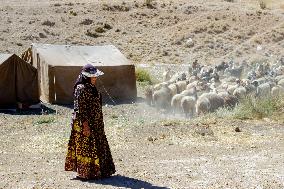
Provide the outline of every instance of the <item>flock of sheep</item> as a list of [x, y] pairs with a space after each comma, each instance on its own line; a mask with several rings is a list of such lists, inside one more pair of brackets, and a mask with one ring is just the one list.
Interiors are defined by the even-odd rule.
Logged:
[[284, 62], [283, 57], [279, 62], [271, 65], [267, 64], [260, 64], [250, 65], [245, 62], [239, 64], [232, 62], [222, 62], [221, 64], [213, 66], [207, 65], [199, 65], [196, 60], [186, 72], [171, 73], [172, 71], [168, 68], [163, 74], [163, 82], [146, 88], [145, 93], [146, 101], [149, 105], [154, 106], [158, 109], [162, 109], [175, 114], [183, 114], [187, 117], [191, 118], [197, 115], [213, 112], [222, 107], [234, 108], [237, 103], [243, 98], [248, 95], [251, 95], [256, 98], [261, 98], [275, 96], [281, 96], [284, 92]]

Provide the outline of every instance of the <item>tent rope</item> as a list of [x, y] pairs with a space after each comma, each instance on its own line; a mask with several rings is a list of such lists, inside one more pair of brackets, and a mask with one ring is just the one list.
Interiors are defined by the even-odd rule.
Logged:
[[114, 100], [106, 89], [105, 86], [104, 86], [102, 81], [98, 79], [98, 81], [103, 88], [103, 89], [109, 98], [113, 103], [114, 105], [118, 105], [117, 104]]

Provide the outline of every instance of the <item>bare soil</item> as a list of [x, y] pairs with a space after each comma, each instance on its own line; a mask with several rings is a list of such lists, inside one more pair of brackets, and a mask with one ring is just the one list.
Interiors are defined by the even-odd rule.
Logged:
[[217, 119], [217, 118], [189, 120], [159, 113], [153, 108], [142, 102], [132, 104], [125, 104], [114, 106], [104, 106], [104, 112], [105, 128], [116, 166], [117, 172], [112, 178], [96, 181], [84, 182], [74, 179], [77, 174], [64, 171], [64, 163], [70, 131], [70, 120], [72, 109], [65, 107], [52, 105], [48, 106], [57, 112], [55, 114], [37, 115], [30, 115], [0, 114], [1, 131], [0, 136], [1, 145], [0, 156], [1, 161], [0, 178], [0, 188], [136, 188], [241, 188], [284, 188], [284, 130], [283, 123], [267, 119], [256, 121], [248, 121]]
[[[143, 101], [143, 87], [138, 86], [138, 101], [131, 104], [107, 105], [103, 106], [106, 133], [110, 144], [117, 171], [115, 175], [108, 179], [86, 182], [74, 179], [77, 174], [64, 171], [64, 163], [70, 131], [70, 123], [72, 108], [54, 105], [45, 105], [51, 109], [42, 115], [34, 115], [29, 112], [18, 114], [10, 112], [0, 113], [0, 188], [124, 188], [190, 188], [194, 189], [239, 188], [243, 189], [252, 188], [265, 188], [284, 189], [284, 122], [267, 118], [260, 120], [231, 120], [215, 118], [188, 120], [159, 112], [155, 108], [147, 106]], [[97, 1], [83, 0], [79, 2], [73, 0], [53, 1], [33, 0], [22, 1], [16, 0], [0, 0], [0, 15], [2, 23], [0, 27], [0, 51], [19, 55], [33, 43], [41, 43], [87, 45], [114, 44], [135, 64], [146, 64], [151, 73], [160, 75], [162, 69], [153, 64], [176, 64], [179, 68], [197, 58], [200, 63], [215, 63], [232, 58], [238, 61], [262, 61], [277, 62], [284, 54], [284, 0], [267, 1], [267, 9], [260, 9], [258, 1], [254, 0], [229, 2], [220, 0], [204, 1], [183, 0], [167, 1], [154, 1], [153, 7], [146, 7], [143, 0], [131, 1]]]

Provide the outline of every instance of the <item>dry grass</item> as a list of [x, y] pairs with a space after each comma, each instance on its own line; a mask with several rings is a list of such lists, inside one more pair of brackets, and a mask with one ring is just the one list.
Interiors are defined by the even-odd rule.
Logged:
[[249, 96], [248, 96], [241, 100], [241, 101], [233, 110], [225, 108], [218, 109], [216, 112], [207, 115], [200, 119], [210, 120], [220, 118], [228, 119], [253, 120], [257, 120], [266, 118], [270, 118], [274, 120], [284, 120], [284, 113], [283, 115], [284, 109], [283, 110], [284, 104], [284, 98], [279, 96], [280, 97], [267, 97], [259, 99]]

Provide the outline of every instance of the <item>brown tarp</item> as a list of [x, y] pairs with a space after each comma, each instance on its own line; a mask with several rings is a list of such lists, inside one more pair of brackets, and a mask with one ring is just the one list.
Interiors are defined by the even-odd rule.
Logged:
[[37, 83], [38, 81], [36, 68], [22, 60], [21, 58], [14, 54], [0, 54], [0, 107], [5, 107], [14, 106], [18, 103], [30, 104], [34, 104], [39, 102], [38, 87]]
[[104, 75], [99, 77], [97, 84], [98, 88], [103, 95], [103, 100], [106, 102], [111, 102], [132, 101], [136, 100], [137, 94], [135, 72], [135, 68], [117, 48], [111, 45], [103, 46], [78, 46], [60, 45], [38, 44], [33, 44], [32, 47], [33, 65], [38, 68], [40, 95], [40, 99], [44, 102], [60, 104], [73, 104], [73, 86], [75, 81], [83, 66], [89, 63], [92, 64], [105, 73]]

